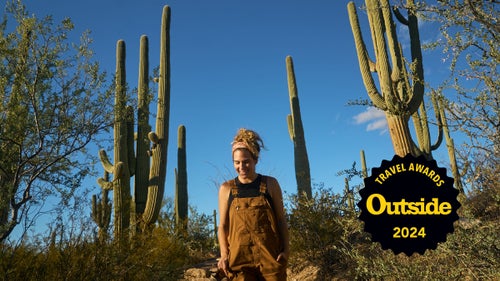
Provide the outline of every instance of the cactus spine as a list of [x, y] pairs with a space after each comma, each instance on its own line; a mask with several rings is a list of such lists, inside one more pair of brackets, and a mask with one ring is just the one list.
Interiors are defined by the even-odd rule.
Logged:
[[291, 114], [287, 115], [287, 121], [289, 134], [294, 146], [294, 153], [295, 169], [298, 192], [298, 195], [301, 196], [305, 194], [308, 198], [312, 198], [311, 180], [309, 162], [307, 152], [303, 127], [301, 117], [299, 102], [292, 57], [287, 55], [286, 60], [286, 64], [288, 83], [289, 96], [291, 109]]
[[175, 172], [176, 177], [175, 186], [175, 204], [176, 224], [179, 230], [183, 232], [187, 229], [188, 209], [188, 198], [187, 185], [186, 152], [186, 128], [181, 124], [178, 128], [178, 166]]
[[[160, 210], [163, 197], [166, 173], [169, 120], [170, 88], [169, 34], [170, 26], [170, 9], [167, 5], [163, 7], [161, 30], [160, 70], [158, 80], [158, 102], [155, 133], [151, 131], [149, 124], [149, 112], [148, 61], [148, 41], [146, 36], [141, 37], [139, 70], [138, 103], [137, 157], [134, 153], [134, 142], [133, 111], [131, 107], [126, 107], [125, 43], [122, 39], [117, 42], [117, 61], [116, 84], [114, 139], [114, 166], [108, 159], [106, 152], [102, 149], [99, 153], [105, 171], [114, 174], [114, 179], [110, 182], [103, 178], [98, 179], [98, 182], [103, 189], [113, 189], [115, 227], [114, 232], [115, 237], [123, 241], [128, 237], [130, 224], [130, 210], [134, 211], [132, 218], [137, 224], [137, 229], [145, 230], [156, 222]], [[131, 207], [130, 192], [130, 177], [135, 175], [134, 190], [134, 203]], [[148, 149], [151, 141], [153, 146]]]

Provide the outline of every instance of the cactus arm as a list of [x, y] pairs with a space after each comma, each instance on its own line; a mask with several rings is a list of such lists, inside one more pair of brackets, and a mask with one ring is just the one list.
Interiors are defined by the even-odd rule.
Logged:
[[421, 150], [426, 147], [424, 140], [426, 136], [422, 127], [423, 124], [422, 119], [419, 112], [417, 111], [411, 115], [416, 134], [417, 142], [416, 148], [417, 146], [419, 150]]
[[435, 94], [433, 93], [431, 97], [431, 101], [434, 108], [438, 129], [438, 135], [436, 141], [436, 143], [431, 146], [431, 151], [436, 150], [441, 144], [443, 140], [444, 135], [443, 130], [443, 121], [440, 114], [444, 114], [444, 110], [441, 107], [439, 103]]
[[102, 178], [98, 178], [97, 180], [98, 184], [102, 189], [107, 190], [111, 190], [113, 189], [113, 185], [112, 182], [107, 181]]
[[[422, 101], [418, 111], [419, 112], [415, 112], [418, 113], [419, 118], [415, 120], [415, 123], [418, 124], [417, 135], [417, 140], [419, 143], [419, 147], [421, 152], [427, 157], [431, 157], [431, 145], [430, 134], [428, 124], [427, 109], [426, 111], [425, 103]], [[415, 113], [414, 116], [416, 115]]]
[[[387, 40], [388, 48], [393, 66], [391, 77], [391, 81], [397, 85], [403, 82], [401, 82], [403, 66], [403, 58], [402, 53], [400, 49], [400, 44], [398, 43], [395, 25], [391, 15], [391, 10], [387, 8], [386, 9], [382, 9], [382, 13], [384, 21], [385, 27], [384, 25]], [[398, 91], [399, 95], [399, 100], [402, 102], [406, 102], [406, 97], [407, 91], [402, 90]], [[389, 4], [387, 0], [382, 0], [381, 5], [389, 7]]]
[[414, 109], [418, 108], [420, 104], [423, 100], [425, 88], [424, 87], [424, 80], [423, 59], [421, 47], [419, 31], [418, 26], [418, 20], [416, 13], [415, 5], [413, 0], [408, 0], [407, 3], [410, 8], [408, 10], [408, 26], [410, 38], [410, 42], [412, 62], [411, 66], [412, 74], [412, 79], [413, 83], [411, 91], [412, 95], [411, 99], [408, 104], [409, 109], [410, 113]]
[[[386, 50], [387, 49], [386, 42], [386, 37], [384, 33], [385, 29], [381, 12], [379, 10], [378, 0], [366, 0], [369, 18], [368, 17], [373, 37], [373, 43], [375, 52], [377, 68], [377, 73], [379, 77], [380, 88], [382, 93], [391, 93], [392, 89], [391, 68], [389, 64], [389, 59]], [[385, 98], [386, 104], [392, 112], [396, 112], [397, 101], [395, 100], [393, 95], [386, 95]]]
[[354, 2], [348, 2], [348, 10], [351, 27], [354, 38], [361, 73], [363, 82], [367, 91], [367, 93], [374, 106], [384, 111], [387, 109], [384, 98], [378, 91], [373, 78], [371, 72], [376, 70], [376, 66], [373, 62], [368, 59], [368, 55], [364, 41], [362, 37], [360, 26]]
[[111, 163], [107, 154], [105, 150], [101, 149], [100, 151], [99, 149], [99, 157], [101, 161], [101, 163], [105, 171], [109, 173], [113, 173], [114, 169], [114, 167]]
[[162, 15], [160, 57], [160, 68], [158, 86], [158, 105], [156, 123], [156, 135], [158, 139], [156, 147], [152, 148], [152, 155], [149, 179], [148, 198], [145, 210], [142, 219], [146, 225], [150, 225], [156, 221], [160, 210], [163, 198], [166, 173], [166, 166], [168, 141], [170, 94], [170, 37], [169, 33], [170, 29], [170, 6], [164, 6]]
[[148, 132], [148, 139], [155, 145], [161, 144], [160, 143], [160, 139], [158, 135], [154, 132], [150, 132], [149, 134]]
[[147, 199], [149, 180], [150, 155], [148, 155], [150, 144], [147, 134], [149, 134], [151, 130], [149, 123], [149, 106], [150, 102], [149, 93], [149, 52], [148, 54], [149, 46], [148, 36], [143, 35], [140, 39], [140, 53], [139, 66], [138, 89], [138, 106], [137, 117], [138, 123], [137, 127], [136, 170], [134, 189], [135, 208], [136, 216], [139, 217], [144, 213]]
[[393, 10], [397, 20], [402, 24], [408, 26], [409, 23], [407, 19], [402, 15], [400, 10], [398, 9], [400, 8], [394, 7], [393, 6]]
[[[110, 201], [109, 203], [108, 194], [109, 190], [104, 188], [102, 190], [102, 196], [100, 200], [97, 199], [97, 195], [92, 195], [91, 215], [93, 220], [98, 226], [98, 235], [99, 241], [104, 242], [107, 237], [108, 233], [107, 233], [110, 221], [111, 213], [111, 209], [112, 207]], [[108, 182], [109, 178], [109, 173], [105, 171], [103, 176], [102, 181]]]

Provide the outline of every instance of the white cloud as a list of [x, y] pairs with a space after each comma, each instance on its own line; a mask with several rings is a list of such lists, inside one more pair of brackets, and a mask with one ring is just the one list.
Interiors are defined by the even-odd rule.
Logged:
[[361, 124], [368, 123], [366, 129], [368, 131], [380, 131], [381, 134], [387, 132], [387, 124], [384, 112], [374, 107], [368, 107], [365, 111], [358, 114], [353, 117], [355, 124]]

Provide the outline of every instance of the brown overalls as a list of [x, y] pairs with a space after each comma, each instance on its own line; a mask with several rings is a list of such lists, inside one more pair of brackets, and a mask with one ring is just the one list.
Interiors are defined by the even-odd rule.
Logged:
[[266, 176], [262, 176], [259, 192], [260, 194], [256, 197], [242, 198], [238, 197], [238, 190], [235, 180], [230, 180], [231, 190], [231, 194], [233, 199], [229, 208], [229, 266], [234, 275], [233, 280], [252, 280], [281, 281], [286, 280], [286, 261], [282, 260], [278, 263], [276, 259], [281, 251], [282, 245], [278, 232], [276, 218], [273, 209], [268, 201], [265, 197], [267, 192]]

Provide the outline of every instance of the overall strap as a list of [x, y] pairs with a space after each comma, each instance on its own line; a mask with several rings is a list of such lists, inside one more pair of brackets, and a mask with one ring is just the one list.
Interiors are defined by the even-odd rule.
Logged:
[[268, 177], [264, 175], [263, 174], [262, 179], [260, 185], [260, 189], [259, 191], [260, 195], [264, 197], [273, 211], [274, 213], [274, 206], [272, 198], [268, 191], [267, 185]]
[[231, 187], [230, 199], [231, 198], [238, 197], [238, 188], [237, 188], [235, 179], [233, 179], [228, 182]]
[[263, 175], [262, 176], [262, 177], [259, 190], [260, 195], [268, 196], [267, 187], [267, 176]]

